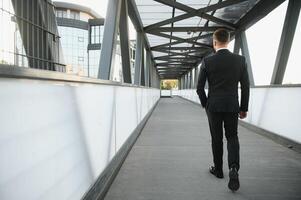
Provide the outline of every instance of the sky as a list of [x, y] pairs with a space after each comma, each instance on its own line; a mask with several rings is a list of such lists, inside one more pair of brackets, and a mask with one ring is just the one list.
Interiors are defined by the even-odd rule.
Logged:
[[[106, 16], [106, 13], [108, 0], [68, 0], [69, 3], [73, 3], [85, 6], [91, 8], [99, 14], [104, 17]], [[60, 0], [62, 1], [64, 0]]]

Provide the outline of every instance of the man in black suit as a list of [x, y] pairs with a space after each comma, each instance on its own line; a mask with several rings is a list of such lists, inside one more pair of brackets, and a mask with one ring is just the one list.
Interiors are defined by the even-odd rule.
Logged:
[[[204, 58], [201, 67], [197, 88], [197, 93], [200, 99], [202, 105], [206, 110], [208, 118], [211, 136], [214, 166], [209, 167], [210, 172], [218, 178], [223, 178], [223, 125], [225, 130], [225, 135], [227, 140], [228, 160], [229, 174], [230, 180], [227, 186], [233, 191], [238, 190], [240, 186], [238, 176], [238, 171], [240, 166], [239, 161], [239, 142], [237, 133], [238, 117], [242, 119], [247, 116], [249, 96], [249, 81], [245, 57], [231, 53], [227, 48], [227, 46], [230, 40], [230, 35], [228, 31], [224, 29], [217, 29], [213, 35], [213, 46], [216, 52], [214, 55]], [[241, 101], [239, 107], [238, 96], [238, 83], [240, 83], [241, 89]], [[208, 83], [208, 95], [207, 97], [204, 88], [207, 79]]]

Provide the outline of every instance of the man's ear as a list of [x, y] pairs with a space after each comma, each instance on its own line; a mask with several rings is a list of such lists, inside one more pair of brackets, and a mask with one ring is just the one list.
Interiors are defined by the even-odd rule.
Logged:
[[215, 48], [217, 44], [217, 43], [214, 39], [213, 41], [213, 47], [215, 51], [216, 49]]

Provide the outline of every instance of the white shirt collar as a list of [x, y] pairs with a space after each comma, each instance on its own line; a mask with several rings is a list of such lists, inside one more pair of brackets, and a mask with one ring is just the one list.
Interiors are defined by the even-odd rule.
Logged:
[[218, 52], [220, 50], [227, 49], [228, 51], [228, 48], [225, 47], [221, 48], [220, 48], [215, 51]]

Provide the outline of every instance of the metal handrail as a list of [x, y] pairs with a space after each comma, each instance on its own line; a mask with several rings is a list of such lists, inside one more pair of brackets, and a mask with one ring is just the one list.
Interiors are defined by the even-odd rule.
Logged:
[[136, 85], [132, 84], [124, 83], [108, 80], [99, 79], [74, 75], [61, 72], [50, 71], [38, 69], [28, 68], [9, 65], [4, 64], [0, 64], [0, 78], [8, 78], [29, 79], [37, 80], [58, 81], [68, 82], [81, 83], [87, 83], [94, 84], [109, 85], [113, 86], [130, 87], [140, 88], [151, 89], [158, 89], [158, 88], [143, 86]]

